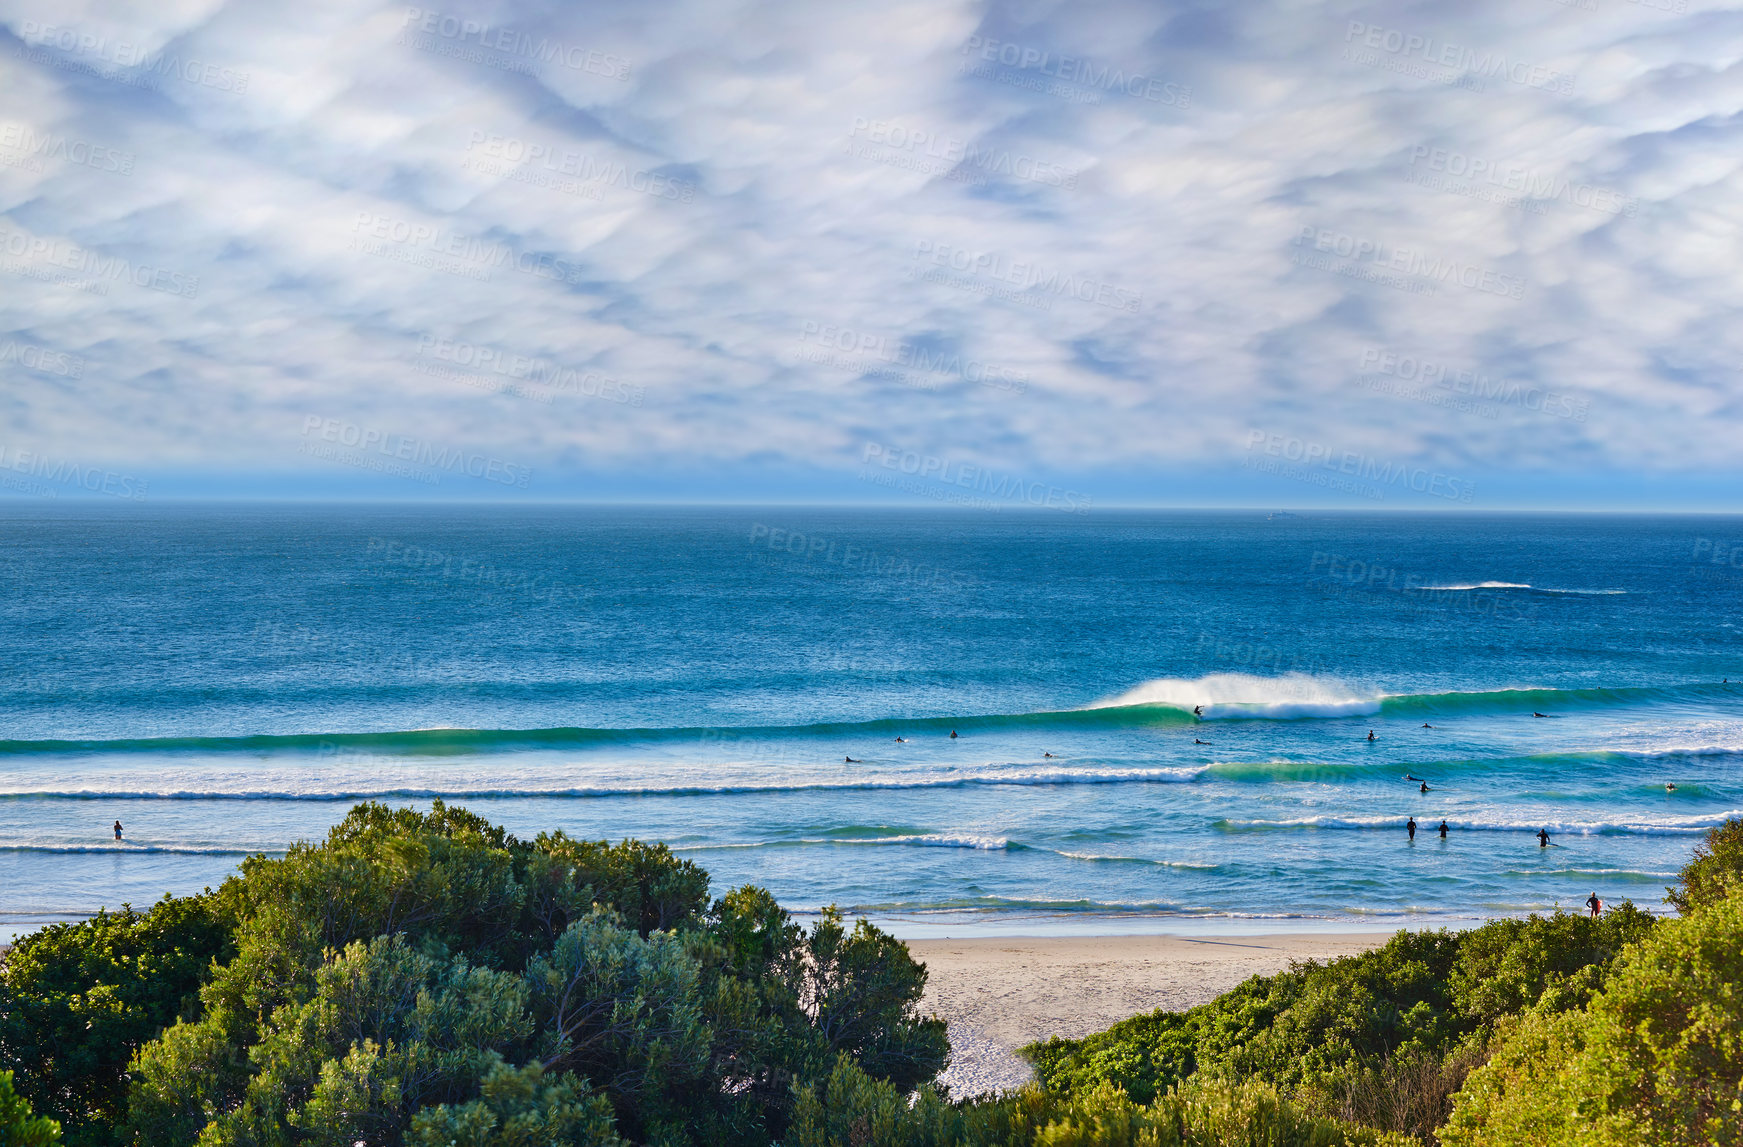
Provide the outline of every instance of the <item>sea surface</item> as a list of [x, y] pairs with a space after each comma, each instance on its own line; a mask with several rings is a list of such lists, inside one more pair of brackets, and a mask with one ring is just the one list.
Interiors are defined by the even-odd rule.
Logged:
[[1699, 517], [749, 509], [11, 504], [0, 509], [0, 927], [15, 929], [218, 884], [243, 856], [320, 838], [357, 801], [461, 804], [515, 831], [661, 840], [713, 873], [715, 891], [754, 881], [797, 911], [835, 903], [905, 930], [1106, 931], [1419, 925], [1580, 905], [1589, 893], [1655, 908], [1704, 830], [1743, 808], [1743, 683], [1743, 518]]

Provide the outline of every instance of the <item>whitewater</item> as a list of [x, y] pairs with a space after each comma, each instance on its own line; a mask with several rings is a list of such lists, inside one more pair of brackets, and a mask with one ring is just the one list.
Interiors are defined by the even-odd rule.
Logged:
[[[1086, 516], [807, 510], [165, 506], [7, 507], [0, 627], [13, 666], [0, 682], [0, 930], [215, 886], [245, 857], [320, 838], [355, 801], [461, 803], [517, 832], [660, 840], [712, 873], [716, 892], [752, 881], [800, 912], [835, 903], [902, 928], [1115, 931], [1244, 923], [1271, 929], [1464, 920], [1577, 905], [1590, 893], [1653, 907], [1704, 831], [1743, 809], [1743, 653], [1736, 638], [1743, 574], [1704, 560], [1743, 538], [1740, 519], [1445, 515], [1102, 513]], [[776, 530], [900, 557], [951, 576], [896, 580], [770, 547]], [[449, 574], [483, 565], [514, 574], [488, 582]], [[415, 563], [412, 552], [473, 562]]]

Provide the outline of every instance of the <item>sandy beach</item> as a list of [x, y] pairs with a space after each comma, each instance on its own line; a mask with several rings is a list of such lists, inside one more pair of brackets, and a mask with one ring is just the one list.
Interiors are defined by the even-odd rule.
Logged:
[[943, 1079], [958, 1097], [1016, 1086], [1030, 1078], [1029, 1068], [1012, 1053], [1016, 1047], [1050, 1036], [1082, 1037], [1135, 1014], [1162, 1008], [1182, 1010], [1207, 1001], [1253, 975], [1277, 972], [1296, 960], [1325, 959], [1367, 951], [1386, 942], [1391, 932], [1358, 934], [1292, 934], [1257, 936], [998, 937], [907, 941], [910, 951], [929, 968], [928, 990], [922, 1007], [949, 1020], [954, 1061]]

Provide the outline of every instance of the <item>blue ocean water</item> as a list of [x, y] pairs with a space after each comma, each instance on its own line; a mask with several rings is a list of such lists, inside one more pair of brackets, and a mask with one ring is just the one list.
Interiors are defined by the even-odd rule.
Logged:
[[215, 884], [246, 854], [319, 837], [359, 798], [425, 806], [438, 795], [522, 832], [661, 839], [712, 871], [716, 890], [755, 881], [801, 911], [834, 902], [914, 930], [928, 924], [1121, 931], [1166, 922], [1259, 921], [1270, 927], [1458, 919], [1576, 905], [1590, 893], [1654, 906], [1704, 830], [1742, 807], [1743, 682], [1743, 518], [1104, 512], [1091, 515], [795, 509], [7, 505], [1, 508], [0, 925], [21, 926]]

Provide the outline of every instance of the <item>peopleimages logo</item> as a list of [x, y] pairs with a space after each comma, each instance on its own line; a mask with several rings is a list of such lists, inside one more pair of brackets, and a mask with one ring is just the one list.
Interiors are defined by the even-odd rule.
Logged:
[[42, 373], [75, 380], [82, 379], [86, 361], [80, 357], [38, 345], [9, 340], [0, 345], [0, 365], [18, 365]]
[[301, 432], [305, 440], [298, 452], [318, 457], [328, 456], [317, 446], [320, 441], [364, 453], [372, 451], [384, 459], [453, 473], [523, 489], [527, 488], [532, 472], [530, 468], [456, 447], [444, 446], [401, 434], [389, 433], [341, 420], [307, 415]]
[[589, 155], [544, 143], [472, 130], [465, 149], [514, 168], [523, 166], [536, 167], [554, 175], [573, 177], [579, 183], [596, 183], [688, 204], [694, 200], [696, 189], [694, 184], [645, 169], [631, 167], [612, 161], [600, 161]]
[[1297, 249], [1309, 243], [1314, 251], [1327, 253], [1360, 264], [1367, 262], [1383, 268], [1437, 283], [1452, 282], [1465, 288], [1517, 300], [1523, 297], [1526, 283], [1522, 277], [1408, 249], [1360, 236], [1304, 225], [1294, 242]]
[[1060, 55], [1030, 46], [972, 35], [960, 50], [961, 54], [976, 57], [983, 61], [1018, 70], [1031, 70], [1054, 79], [1107, 92], [1121, 92], [1131, 97], [1182, 108], [1191, 107], [1192, 88], [1135, 72], [1128, 74], [1119, 68], [1087, 58]]
[[1482, 52], [1430, 36], [1358, 21], [1349, 21], [1344, 42], [1403, 58], [1415, 58], [1450, 69], [1458, 73], [1487, 78], [1497, 78], [1517, 84], [1562, 94], [1571, 94], [1574, 89], [1574, 77], [1544, 66], [1508, 59], [1505, 54], [1489, 51]]
[[191, 299], [197, 297], [200, 278], [179, 271], [143, 263], [135, 263], [121, 256], [107, 255], [85, 247], [55, 239], [0, 229], [0, 250], [8, 255], [32, 257], [51, 266], [90, 276], [97, 281], [126, 281], [143, 288]]
[[1268, 456], [1296, 464], [1304, 469], [1315, 468], [1375, 483], [1380, 487], [1401, 485], [1415, 492], [1456, 501], [1471, 502], [1474, 495], [1474, 481], [1419, 467], [1412, 467], [1352, 451], [1337, 451], [1319, 443], [1256, 429], [1250, 431], [1247, 447], [1250, 457], [1257, 450]]
[[511, 380], [528, 382], [549, 388], [558, 393], [567, 393], [640, 407], [643, 399], [643, 386], [629, 384], [594, 371], [559, 365], [541, 357], [522, 355], [486, 346], [424, 334], [419, 339], [417, 354], [474, 371], [490, 372]]
[[894, 473], [937, 483], [944, 487], [957, 488], [1029, 505], [1075, 513], [1090, 512], [1091, 496], [1038, 481], [1031, 481], [988, 469], [872, 442], [865, 445], [862, 461], [868, 468], [874, 465]]
[[1639, 207], [1638, 198], [1624, 195], [1613, 189], [1588, 183], [1575, 183], [1564, 176], [1546, 175], [1516, 163], [1496, 161], [1486, 157], [1469, 155], [1448, 149], [1417, 145], [1412, 148], [1410, 167], [1448, 175], [1472, 184], [1485, 183], [1518, 195], [1525, 203], [1554, 200], [1608, 214], [1636, 217]]
[[39, 133], [29, 126], [14, 124], [0, 125], [0, 149], [13, 151], [35, 160], [59, 160], [113, 174], [133, 175], [135, 155], [89, 141], [48, 132]]
[[849, 144], [850, 155], [928, 174], [955, 174], [959, 181], [977, 174], [1013, 178], [1069, 190], [1076, 189], [1077, 175], [1055, 163], [953, 137], [891, 121], [854, 117], [848, 137], [850, 141], [862, 140], [886, 151], [885, 155]]
[[921, 240], [916, 243], [914, 260], [996, 284], [1007, 284], [1018, 293], [1037, 292], [1040, 300], [1047, 301], [1055, 297], [1066, 297], [1132, 313], [1138, 312], [1142, 302], [1142, 293], [1123, 288], [1086, 276], [1075, 275], [1026, 261], [1010, 259], [998, 252], [974, 251], [961, 247]]
[[571, 69], [622, 81], [630, 79], [630, 66], [627, 60], [614, 54], [563, 43], [545, 36], [536, 36], [505, 26], [494, 26], [486, 22], [454, 16], [437, 11], [407, 7], [403, 23], [404, 30], [447, 41], [457, 46], [475, 45], [508, 59], [529, 61], [533, 64], [556, 63]]
[[819, 365], [836, 365], [864, 372], [880, 363], [928, 374], [942, 375], [1019, 394], [1026, 390], [1028, 378], [1026, 373], [961, 355], [952, 351], [932, 350], [918, 344], [892, 339], [885, 335], [806, 320], [802, 325], [799, 341], [854, 357], [837, 360], [832, 353], [806, 359]]
[[1388, 375], [1409, 382], [1420, 382], [1483, 401], [1517, 405], [1529, 410], [1581, 422], [1586, 422], [1589, 404], [1587, 400], [1527, 383], [1492, 379], [1485, 373], [1469, 368], [1453, 368], [1447, 364], [1371, 346], [1363, 351], [1360, 364], [1363, 371]]
[[57, 492], [38, 483], [21, 483], [9, 475], [21, 474], [50, 483], [137, 501], [145, 500], [148, 483], [136, 476], [82, 464], [65, 459], [53, 459], [43, 453], [16, 449], [6, 444], [0, 445], [0, 485], [27, 493], [55, 497]]
[[[563, 256], [519, 250], [502, 242], [366, 211], [358, 211], [353, 224], [353, 249], [375, 254], [424, 265], [412, 252], [431, 257], [430, 268], [473, 277], [487, 277], [491, 269], [502, 267], [536, 277], [571, 283], [582, 282], [583, 268]], [[446, 256], [461, 262], [444, 264], [434, 256]]]

